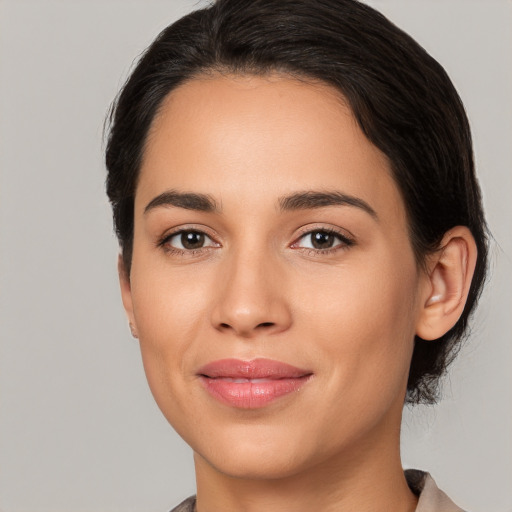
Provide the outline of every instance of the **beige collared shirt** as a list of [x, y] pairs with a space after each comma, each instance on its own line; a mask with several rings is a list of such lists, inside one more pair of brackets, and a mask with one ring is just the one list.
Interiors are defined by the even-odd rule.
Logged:
[[[465, 512], [452, 502], [444, 492], [439, 489], [431, 476], [427, 473], [416, 470], [406, 470], [405, 475], [412, 490], [419, 495], [419, 501], [415, 512]], [[170, 511], [173, 512], [194, 512], [195, 508], [195, 496], [192, 496]]]
[[444, 492], [438, 488], [433, 478], [428, 473], [417, 470], [406, 470], [405, 475], [410, 487], [419, 497], [418, 505], [415, 512], [465, 512], [461, 508], [454, 504]]

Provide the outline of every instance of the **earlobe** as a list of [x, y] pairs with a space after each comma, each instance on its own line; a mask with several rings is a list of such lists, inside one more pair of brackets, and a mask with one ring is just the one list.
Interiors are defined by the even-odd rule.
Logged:
[[130, 278], [123, 259], [122, 254], [119, 254], [118, 259], [118, 271], [122, 300], [123, 304], [128, 320], [131, 333], [134, 338], [138, 338], [138, 334], [135, 320], [133, 312], [133, 304], [132, 300]]
[[437, 252], [431, 256], [427, 278], [426, 295], [423, 302], [417, 324], [416, 333], [421, 339], [432, 340], [440, 338], [456, 324], [463, 311], [469, 291], [477, 259], [477, 248], [473, 237], [469, 229], [463, 226], [457, 226], [446, 233]]

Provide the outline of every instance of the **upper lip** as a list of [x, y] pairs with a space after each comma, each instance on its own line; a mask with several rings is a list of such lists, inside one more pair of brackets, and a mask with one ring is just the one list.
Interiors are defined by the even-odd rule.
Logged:
[[228, 378], [259, 379], [267, 379], [271, 380], [284, 379], [299, 378], [311, 375], [311, 371], [299, 368], [289, 364], [274, 360], [261, 358], [246, 361], [237, 359], [224, 359], [211, 362], [205, 365], [199, 369], [198, 374], [209, 378]]

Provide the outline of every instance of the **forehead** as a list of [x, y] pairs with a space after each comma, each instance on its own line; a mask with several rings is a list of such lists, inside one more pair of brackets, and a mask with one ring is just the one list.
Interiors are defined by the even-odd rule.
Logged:
[[365, 138], [342, 94], [328, 84], [307, 82], [280, 75], [260, 76], [227, 76], [213, 75], [194, 79], [173, 90], [164, 101], [152, 125], [146, 145], [137, 195], [148, 199], [167, 189], [178, 189], [218, 195], [223, 201], [233, 197], [258, 202], [302, 190], [324, 190], [335, 189], [358, 196], [377, 207], [386, 201], [399, 215], [403, 213], [402, 200], [392, 177], [387, 157]]

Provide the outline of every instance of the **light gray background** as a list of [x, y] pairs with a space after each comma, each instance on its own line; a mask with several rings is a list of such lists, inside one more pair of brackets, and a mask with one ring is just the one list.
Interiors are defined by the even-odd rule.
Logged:
[[[130, 338], [119, 298], [115, 265], [117, 248], [103, 186], [102, 123], [108, 105], [123, 82], [133, 60], [165, 25], [201, 4], [193, 0], [0, 0], [0, 321], [0, 508], [3, 512], [138, 511], [165, 511], [195, 490], [191, 452], [164, 421], [147, 389], [136, 343]], [[406, 410], [403, 431], [404, 464], [428, 470], [457, 503], [474, 512], [512, 512], [512, 297], [511, 175], [512, 115], [512, 2], [505, 0], [381, 0], [372, 3], [424, 45], [448, 70], [460, 92], [473, 125], [476, 155], [489, 222], [495, 237], [492, 278], [474, 323], [474, 335], [455, 363], [445, 387], [446, 398], [437, 407]]]

